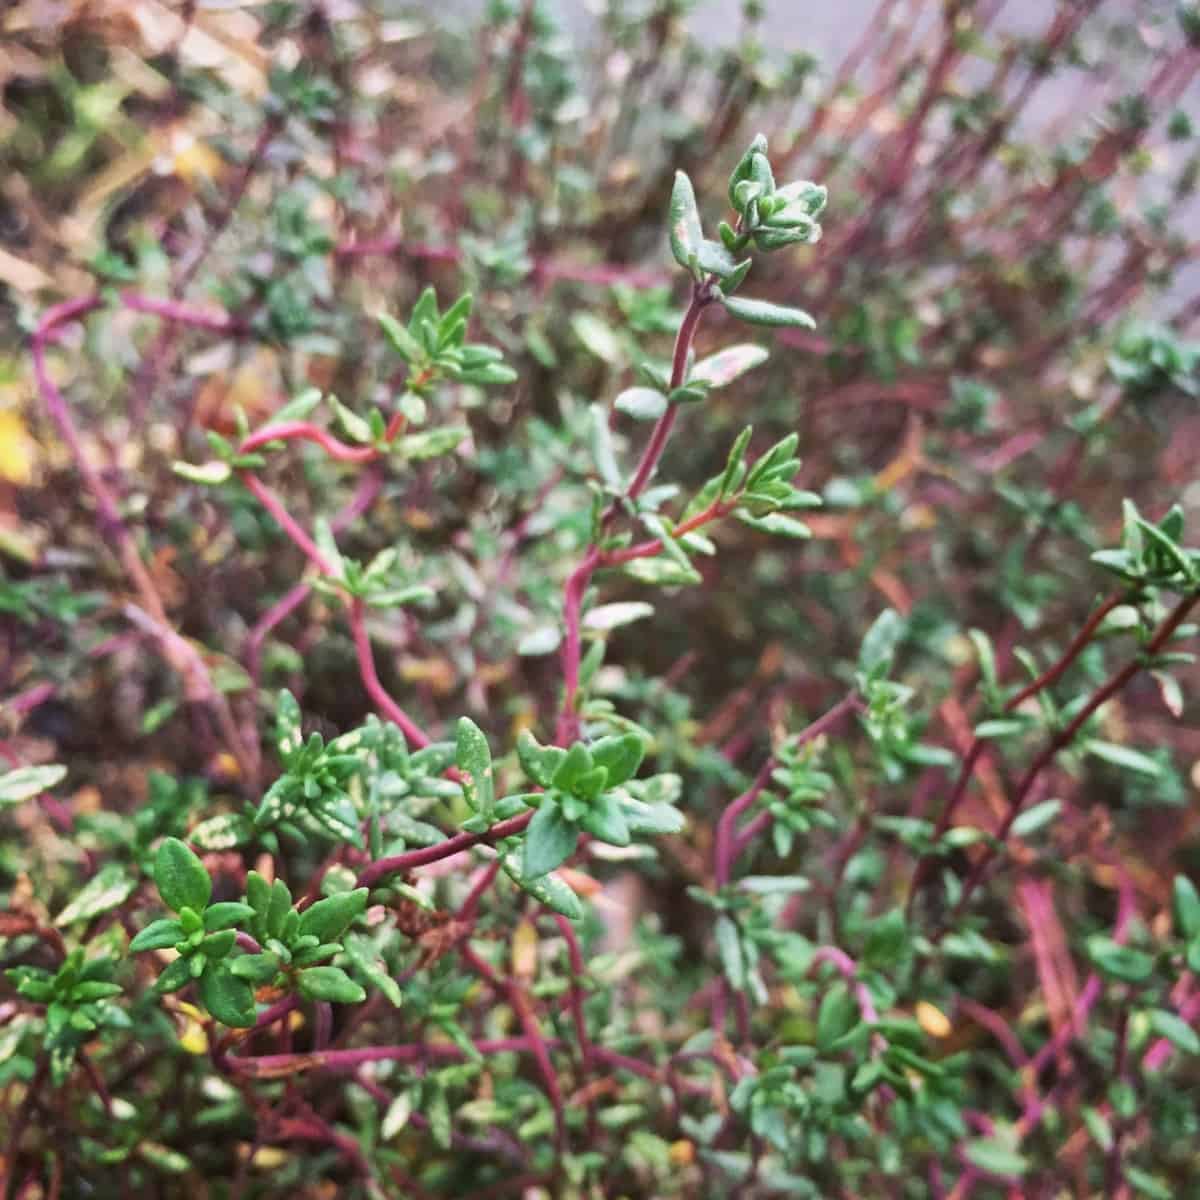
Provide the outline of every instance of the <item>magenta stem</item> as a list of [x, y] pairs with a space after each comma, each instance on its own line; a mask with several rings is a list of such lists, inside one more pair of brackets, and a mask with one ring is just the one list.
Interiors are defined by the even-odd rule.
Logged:
[[291, 515], [276, 495], [252, 472], [242, 471], [239, 476], [246, 487], [270, 514], [293, 543], [304, 553], [323, 575], [332, 575], [332, 567], [307, 533]]
[[378, 676], [366, 627], [365, 603], [361, 597], [354, 597], [350, 604], [349, 619], [356, 650], [361, 677], [369, 695], [379, 709], [402, 730], [409, 742], [419, 748], [429, 745], [432, 740], [408, 715], [384, 688]]
[[581, 625], [582, 601], [592, 575], [601, 559], [601, 551], [593, 545], [588, 548], [584, 559], [569, 577], [564, 590], [564, 620], [565, 632], [562, 665], [564, 680], [564, 697], [556, 734], [557, 744], [565, 746], [576, 740], [579, 732], [579, 720], [576, 707], [581, 659]]
[[384, 878], [454, 856], [480, 844], [491, 844], [522, 832], [532, 819], [535, 810], [531, 810], [504, 821], [500, 822], [484, 833], [461, 833], [434, 845], [377, 860], [369, 865], [359, 874], [356, 886], [365, 887], [378, 886]]
[[239, 453], [249, 453], [272, 442], [292, 440], [306, 440], [317, 444], [336, 460], [345, 462], [362, 463], [370, 462], [379, 457], [379, 452], [373, 447], [368, 446], [358, 447], [342, 442], [317, 425], [304, 421], [291, 421], [263, 427], [248, 436], [239, 447]]

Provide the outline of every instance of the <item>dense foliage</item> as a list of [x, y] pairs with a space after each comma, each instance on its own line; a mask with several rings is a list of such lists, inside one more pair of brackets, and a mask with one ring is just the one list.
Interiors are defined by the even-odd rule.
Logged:
[[1186, 227], [1200, 163], [1186, 101], [1200, 69], [1197, 7], [1063, 0], [1033, 33], [1006, 28], [1001, 0], [884, 0], [841, 66], [772, 53], [750, 0], [714, 47], [689, 34], [689, 0], [606, 0], [586, 41], [566, 36], [549, 2], [493, 0], [475, 26], [367, 0], [234, 6], [79, 5], [50, 27], [30, 0], [4, 14], [0, 286], [0, 625], [4, 639], [0, 802], [0, 1157], [7, 1196], [1184, 1197], [1195, 1186], [1200, 1108], [1200, 863], [1193, 610], [1200, 593], [1196, 538], [1200, 305]]

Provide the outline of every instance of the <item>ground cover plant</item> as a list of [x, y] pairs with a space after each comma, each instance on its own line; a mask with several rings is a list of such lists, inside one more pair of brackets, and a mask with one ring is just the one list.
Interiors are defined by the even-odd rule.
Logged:
[[5, 12], [0, 239], [0, 619], [4, 636], [0, 803], [0, 1160], [6, 1196], [723, 1197], [1178, 1197], [1195, 1190], [1200, 1002], [1195, 639], [1200, 365], [1193, 212], [1200, 15], [1194, 5], [1062, 2], [1014, 29], [1000, 0], [882, 0], [840, 65], [772, 52], [760, 4], [742, 3], [704, 40], [688, 0], [598, 3], [589, 37], [574, 36], [553, 4], [499, 1], [461, 19], [374, 3], [130, 4]]

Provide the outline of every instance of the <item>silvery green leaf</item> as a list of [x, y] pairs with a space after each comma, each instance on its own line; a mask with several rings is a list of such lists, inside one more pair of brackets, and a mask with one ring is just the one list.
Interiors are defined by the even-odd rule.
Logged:
[[197, 465], [191, 464], [178, 460], [171, 465], [174, 473], [191, 482], [207, 485], [215, 485], [225, 482], [231, 477], [232, 471], [230, 464], [220, 461], [215, 460]]
[[619, 337], [609, 325], [591, 313], [578, 312], [571, 319], [571, 328], [588, 351], [601, 360], [612, 365], [618, 364], [625, 358]]
[[665, 412], [668, 404], [667, 396], [655, 389], [644, 387], [632, 387], [620, 393], [613, 404], [617, 410], [638, 420], [656, 420]]
[[19, 767], [0, 775], [0, 807], [15, 805], [36, 797], [61, 782], [67, 776], [67, 767], [55, 764], [53, 765]]
[[394, 443], [396, 452], [404, 459], [410, 461], [422, 461], [448, 454], [470, 435], [469, 428], [458, 426], [446, 426], [403, 436]]
[[676, 171], [670, 203], [670, 244], [674, 258], [679, 265], [690, 270], [700, 251], [704, 240], [694, 192], [690, 179], [683, 171]]
[[308, 417], [321, 401], [322, 393], [320, 389], [315, 387], [305, 389], [269, 417], [268, 425], [273, 425], [302, 420]]
[[136, 880], [128, 876], [120, 866], [111, 863], [104, 866], [74, 897], [55, 919], [55, 926], [63, 927], [80, 921], [89, 920], [119, 906], [136, 889]]
[[799, 328], [812, 330], [816, 328], [816, 323], [808, 313], [796, 308], [778, 305], [767, 301], [757, 300], [739, 296], [725, 296], [721, 301], [728, 312], [735, 317], [748, 323], [761, 326]]
[[586, 628], [605, 632], [653, 615], [655, 610], [653, 605], [645, 602], [632, 601], [630, 602], [616, 602], [591, 609], [583, 618], [582, 625]]
[[727, 348], [696, 363], [689, 375], [689, 382], [701, 382], [711, 388], [724, 386], [732, 382], [743, 374], [766, 361], [769, 356], [767, 349], [755, 344], [739, 344]]
[[522, 636], [517, 645], [517, 655], [531, 657], [542, 656], [553, 653], [561, 643], [561, 630], [555, 625], [548, 625], [530, 631]]

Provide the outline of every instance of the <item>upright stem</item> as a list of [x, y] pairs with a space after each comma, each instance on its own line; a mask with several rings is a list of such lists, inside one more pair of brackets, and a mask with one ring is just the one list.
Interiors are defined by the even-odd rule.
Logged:
[[[579, 719], [576, 711], [581, 655], [581, 632], [582, 600], [592, 576], [604, 557], [595, 543], [589, 545], [581, 562], [568, 578], [564, 591], [564, 620], [565, 632], [562, 659], [564, 695], [556, 730], [556, 740], [559, 745], [568, 745], [579, 736]], [[716, 299], [709, 284], [693, 284], [691, 299], [676, 336], [669, 387], [671, 391], [683, 385], [693, 341], [703, 310]], [[661, 458], [677, 417], [678, 405], [669, 403], [667, 408], [656, 424], [626, 494], [627, 499], [634, 500], [645, 490]], [[617, 513], [615, 506], [605, 514], [604, 525], [610, 523]]]
[[[683, 386], [689, 356], [701, 315], [714, 298], [706, 285], [694, 284], [690, 303], [680, 324], [675, 343], [669, 387], [671, 391]], [[656, 424], [627, 493], [628, 499], [636, 499], [645, 489], [664, 452], [678, 413], [678, 404], [668, 404], [667, 408]]]

